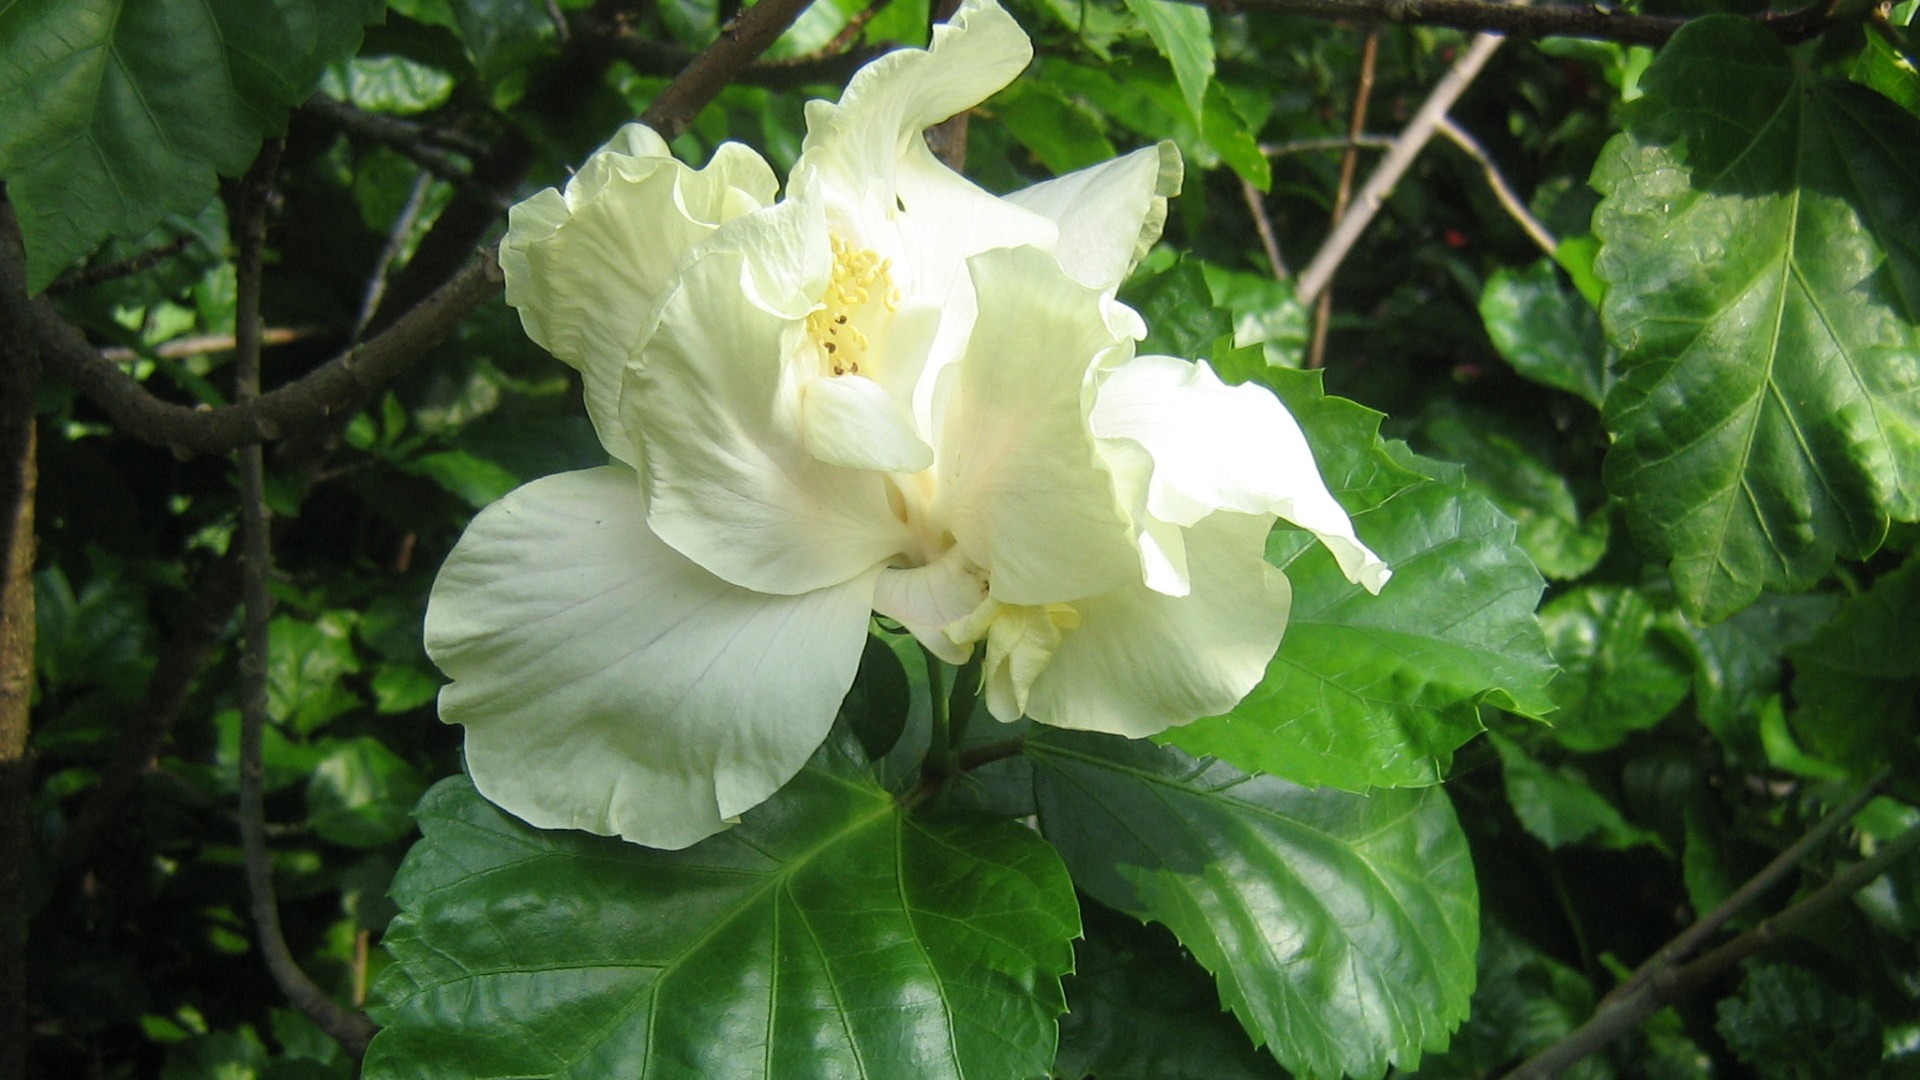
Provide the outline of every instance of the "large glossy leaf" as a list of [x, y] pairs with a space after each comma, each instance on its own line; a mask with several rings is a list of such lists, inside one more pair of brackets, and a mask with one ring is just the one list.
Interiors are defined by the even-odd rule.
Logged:
[[1449, 1033], [1467, 1014], [1478, 934], [1478, 894], [1464, 838], [1445, 795], [1438, 788], [1357, 795], [1298, 787], [1274, 777], [1249, 777], [1222, 762], [1191, 758], [1173, 748], [1099, 735], [1046, 731], [1029, 739], [1042, 832], [1058, 846], [1081, 889], [1108, 906], [1165, 924], [1216, 979], [1222, 1000], [1282, 1064], [1299, 1075], [1381, 1076], [1390, 1061], [1412, 1068], [1423, 1051], [1445, 1047]]
[[1637, 536], [1666, 558], [1688, 613], [1707, 621], [1725, 617], [1767, 589], [1803, 590], [1826, 572], [1836, 555], [1861, 557], [1879, 545], [1889, 517], [1920, 516], [1920, 205], [1920, 119], [1861, 86], [1801, 71], [1771, 34], [1745, 19], [1699, 20], [1676, 36], [1645, 76], [1643, 98], [1597, 164], [1592, 182], [1606, 194], [1594, 220], [1603, 245], [1595, 270], [1610, 283], [1602, 318], [1622, 357], [1623, 375], [1605, 401], [1605, 418], [1618, 437], [1605, 464], [1608, 486], [1623, 499]]
[[1379, 444], [1376, 413], [1320, 393], [1317, 375], [1276, 370], [1260, 373], [1281, 395], [1305, 429], [1333, 492], [1352, 513], [1359, 536], [1392, 565], [1394, 577], [1376, 598], [1348, 582], [1325, 551], [1296, 529], [1277, 530], [1269, 542], [1269, 559], [1286, 569], [1294, 587], [1293, 607], [1285, 637], [1262, 682], [1230, 714], [1174, 729], [1161, 738], [1190, 752], [1215, 755], [1246, 769], [1349, 790], [1437, 783], [1456, 749], [1480, 730], [1483, 703], [1537, 716], [1554, 709], [1546, 688], [1555, 670], [1533, 612], [1545, 584], [1515, 540], [1515, 525], [1485, 497], [1468, 490], [1459, 469]]
[[1792, 726], [1809, 748], [1828, 760], [1842, 764], [1858, 774], [1869, 774], [1894, 760], [1910, 767], [1920, 763], [1920, 637], [1915, 632], [1916, 612], [1920, 612], [1920, 556], [1876, 581], [1867, 592], [1848, 601], [1832, 621], [1791, 654], [1796, 674], [1792, 688], [1798, 704]]
[[41, 288], [69, 263], [108, 237], [138, 238], [171, 213], [191, 213], [215, 196], [216, 175], [238, 176], [248, 168], [264, 137], [284, 130], [288, 108], [311, 92], [324, 66], [354, 54], [364, 25], [380, 16], [383, 0], [17, 0], [0, 6], [0, 156], [0, 169], [26, 241], [30, 289]]
[[424, 834], [395, 879], [393, 893], [403, 912], [384, 940], [395, 961], [376, 986], [375, 1018], [384, 1026], [367, 1059], [366, 1077], [410, 1080], [501, 1078], [769, 1078], [1025, 1077], [1043, 1074], [1053, 1059], [1061, 989], [1079, 922], [1072, 887], [1057, 856], [1035, 833], [1009, 821], [976, 816], [903, 813], [893, 797], [872, 783], [856, 749], [836, 738], [795, 780], [735, 828], [683, 851], [661, 852], [581, 833], [535, 831], [490, 806], [460, 777], [434, 787], [417, 812]]

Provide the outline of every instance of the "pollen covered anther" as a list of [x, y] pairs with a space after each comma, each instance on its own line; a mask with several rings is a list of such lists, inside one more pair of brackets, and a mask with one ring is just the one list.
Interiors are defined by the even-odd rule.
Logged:
[[832, 276], [820, 306], [807, 317], [808, 332], [820, 348], [831, 375], [861, 374], [868, 360], [869, 338], [858, 326], [864, 311], [876, 302], [887, 312], [896, 311], [901, 296], [890, 278], [891, 261], [868, 249], [857, 248], [836, 235], [830, 238], [833, 256]]

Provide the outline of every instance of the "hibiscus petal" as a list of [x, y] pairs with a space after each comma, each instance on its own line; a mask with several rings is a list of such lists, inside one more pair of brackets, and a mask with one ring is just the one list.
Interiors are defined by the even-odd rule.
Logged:
[[661, 311], [642, 362], [629, 369], [622, 401], [627, 429], [641, 434], [650, 526], [661, 539], [711, 572], [745, 589], [791, 595], [846, 582], [906, 549], [906, 525], [890, 511], [883, 476], [826, 464], [809, 452], [803, 432], [801, 388], [818, 370], [818, 349], [807, 335], [802, 319], [823, 287], [829, 262], [808, 256], [829, 251], [823, 223], [806, 229], [806, 204], [791, 201], [732, 223], [686, 262]]
[[1146, 498], [1150, 515], [1186, 527], [1216, 510], [1276, 515], [1314, 533], [1332, 553], [1348, 578], [1376, 593], [1391, 575], [1385, 563], [1356, 538], [1350, 519], [1326, 487], [1299, 424], [1273, 394], [1252, 384], [1224, 385], [1207, 364], [1160, 356], [1140, 356], [1107, 372], [1092, 413], [1093, 430], [1103, 439], [1128, 439], [1146, 449], [1155, 463]]
[[1079, 628], [1067, 631], [1050, 664], [1030, 688], [1026, 711], [1036, 722], [1140, 738], [1202, 717], [1226, 713], [1262, 679], [1285, 629], [1292, 594], [1285, 575], [1265, 562], [1264, 547], [1270, 516], [1223, 513], [1210, 516], [1187, 531], [1186, 541], [1192, 573], [1192, 592], [1186, 597], [1168, 597], [1136, 582], [1109, 594], [1073, 604], [1082, 619]]
[[1047, 604], [1104, 592], [1139, 573], [1139, 557], [1110, 475], [1088, 427], [1089, 370], [1131, 343], [1114, 337], [1101, 317], [1099, 293], [1071, 280], [1047, 253], [1033, 248], [988, 251], [968, 261], [981, 311], [965, 358], [958, 366], [940, 420], [943, 519], [968, 557], [989, 571], [993, 597], [1007, 604]]
[[920, 567], [883, 570], [876, 584], [873, 610], [900, 623], [926, 648], [949, 663], [962, 664], [971, 656], [972, 646], [957, 644], [944, 629], [973, 612], [985, 598], [986, 583], [976, 567], [972, 567], [956, 547], [934, 562]]
[[672, 158], [664, 141], [651, 130], [636, 124], [627, 126], [588, 160], [562, 193], [550, 188], [509, 210], [509, 229], [499, 252], [508, 302], [518, 310], [528, 336], [582, 373], [588, 412], [607, 451], [629, 465], [638, 462], [618, 411], [621, 375], [672, 273], [686, 252], [724, 221], [772, 202], [778, 184], [767, 162], [739, 143], [722, 144], [707, 167], [696, 172]]
[[1168, 199], [1180, 191], [1184, 171], [1178, 150], [1172, 142], [1163, 143], [1008, 194], [1007, 200], [1044, 216], [1058, 224], [1060, 236], [1052, 251], [1067, 272], [1082, 284], [1101, 289], [1116, 289], [1158, 238], [1166, 220]]
[[789, 597], [759, 595], [728, 585], [679, 556], [647, 531], [636, 475], [624, 468], [609, 467], [548, 477], [519, 488], [477, 516], [435, 581], [426, 619], [426, 645], [433, 660], [454, 680], [439, 697], [442, 720], [466, 725], [466, 764], [486, 797], [537, 827], [585, 829], [656, 847], [681, 848], [725, 828], [729, 820], [764, 800], [796, 773], [824, 738], [853, 679], [864, 642], [874, 574], [828, 590]]
[[806, 447], [819, 461], [851, 469], [917, 473], [933, 465], [933, 451], [917, 434], [912, 416], [878, 384], [862, 376], [818, 377], [802, 386], [802, 424]]

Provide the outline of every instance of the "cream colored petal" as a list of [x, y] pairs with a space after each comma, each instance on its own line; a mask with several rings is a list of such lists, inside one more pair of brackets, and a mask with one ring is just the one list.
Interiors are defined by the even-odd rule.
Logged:
[[1046, 604], [1104, 592], [1141, 572], [1131, 530], [1087, 421], [1091, 390], [1088, 373], [1112, 352], [1132, 347], [1111, 334], [1101, 316], [1098, 293], [1069, 279], [1049, 255], [1032, 247], [985, 252], [968, 263], [981, 310], [965, 358], [952, 372], [940, 419], [942, 493], [934, 517], [945, 522], [966, 556], [989, 572], [994, 597], [1007, 604]]
[[1052, 179], [1007, 196], [1008, 201], [1042, 215], [1057, 224], [1060, 236], [1052, 250], [1068, 273], [1083, 284], [1102, 289], [1116, 289], [1159, 236], [1166, 220], [1168, 199], [1179, 192], [1184, 172], [1179, 152], [1172, 142], [1163, 142], [1107, 162]]
[[622, 375], [679, 261], [723, 222], [771, 202], [778, 187], [770, 167], [752, 151], [738, 144], [723, 144], [706, 168], [695, 171], [673, 159], [659, 136], [641, 125], [629, 125], [585, 163], [563, 192], [548, 189], [509, 210], [509, 228], [499, 252], [508, 302], [518, 310], [529, 337], [582, 373], [587, 409], [606, 450], [619, 461], [638, 464], [617, 408]]
[[1055, 726], [1139, 737], [1228, 711], [1260, 681], [1281, 639], [1290, 607], [1291, 591], [1284, 574], [1264, 561], [1264, 544], [1271, 517], [1218, 512], [1186, 531], [1193, 590], [1187, 597], [1169, 597], [1138, 583], [1075, 604], [1081, 626], [1066, 632], [1049, 665], [1030, 688], [1026, 712], [1037, 721]]
[[862, 376], [817, 377], [801, 385], [803, 438], [808, 451], [821, 462], [849, 469], [917, 473], [933, 465], [934, 452], [917, 434], [911, 414], [878, 384]]
[[578, 828], [667, 849], [696, 843], [763, 801], [797, 772], [826, 735], [854, 676], [864, 644], [874, 574], [799, 596], [768, 596], [729, 586], [675, 553], [647, 530], [637, 477], [627, 468], [610, 467], [543, 478], [512, 492], [476, 517], [436, 578], [426, 617], [426, 649], [453, 681], [440, 695], [441, 719], [466, 726], [466, 762], [480, 791], [506, 810], [541, 828]]
[[1222, 383], [1206, 363], [1143, 355], [1106, 372], [1092, 415], [1093, 428], [1102, 439], [1128, 440], [1146, 449], [1155, 463], [1146, 501], [1149, 513], [1164, 521], [1188, 527], [1216, 510], [1276, 515], [1313, 532], [1327, 546], [1348, 578], [1376, 593], [1391, 575], [1385, 564], [1356, 538], [1350, 519], [1326, 487], [1299, 424], [1271, 392], [1250, 384], [1229, 387]]
[[[827, 251], [824, 232], [811, 233], [792, 202], [733, 223], [685, 264], [662, 308], [641, 364], [628, 369], [623, 418], [644, 444], [650, 527], [661, 539], [714, 574], [736, 585], [762, 592], [792, 595], [846, 582], [906, 549], [905, 527], [889, 508], [883, 476], [824, 464], [808, 450], [803, 432], [801, 386], [818, 373], [817, 349], [805, 331], [804, 315], [824, 287], [826, 266], [806, 253]], [[740, 232], [755, 233], [745, 252], [731, 249]]]

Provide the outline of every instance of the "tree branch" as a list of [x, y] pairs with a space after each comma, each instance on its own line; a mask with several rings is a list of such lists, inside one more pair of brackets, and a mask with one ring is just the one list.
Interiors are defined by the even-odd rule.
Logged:
[[1554, 256], [1558, 246], [1557, 241], [1539, 220], [1535, 218], [1506, 180], [1489, 154], [1473, 136], [1446, 116], [1442, 116], [1438, 123], [1437, 131], [1479, 164], [1496, 199], [1509, 215], [1548, 257]]
[[[1377, 27], [1369, 30], [1363, 46], [1355, 93], [1349, 116], [1348, 144], [1342, 152], [1339, 175], [1330, 220], [1336, 230], [1351, 206], [1352, 184], [1357, 171], [1359, 152], [1358, 140], [1364, 134], [1374, 79], [1380, 34]], [[1304, 366], [1309, 369], [1323, 368], [1327, 337], [1331, 321], [1332, 291], [1324, 287], [1318, 290], [1311, 335]]]
[[728, 22], [721, 30], [718, 39], [701, 52], [650, 104], [641, 121], [669, 140], [682, 132], [704, 107], [790, 26], [813, 0], [763, 0]]
[[[1182, 0], [1225, 13], [1272, 12], [1343, 21], [1439, 26], [1531, 38], [1574, 37], [1652, 46], [1662, 45], [1691, 19], [1631, 14], [1594, 6], [1550, 5], [1524, 6], [1490, 0]], [[1822, 0], [1790, 13], [1762, 13], [1751, 17], [1789, 45], [1812, 39], [1834, 23], [1827, 3]]]
[[500, 291], [499, 271], [489, 250], [476, 255], [454, 278], [388, 329], [299, 378], [257, 398], [216, 409], [197, 409], [163, 401], [89, 345], [79, 330], [67, 322], [41, 297], [27, 303], [26, 318], [40, 343], [45, 371], [68, 382], [102, 407], [123, 433], [184, 455], [230, 452], [239, 447], [273, 439], [338, 414], [349, 402], [372, 391], [407, 369], [479, 306]]
[[1365, 183], [1350, 213], [1340, 220], [1297, 281], [1297, 294], [1304, 303], [1316, 300], [1392, 190], [1433, 135], [1440, 121], [1470, 84], [1505, 39], [1492, 33], [1479, 33], [1429, 95], [1412, 120]]
[[[1734, 966], [1780, 940], [1811, 919], [1842, 902], [1883, 874], [1890, 866], [1920, 846], [1920, 825], [1915, 825], [1869, 857], [1834, 877], [1824, 886], [1697, 960], [1679, 966], [1655, 965], [1645, 977], [1636, 971], [1637, 985], [1624, 994], [1610, 994], [1585, 1024], [1510, 1072], [1502, 1080], [1547, 1080], [1616, 1040], [1666, 1006], [1727, 974]], [[1827, 839], [1851, 814], [1837, 812], [1800, 842], [1788, 849], [1735, 895], [1745, 904], [1785, 873], [1786, 868], [1813, 848], [1810, 838]], [[1656, 962], [1684, 941], [1690, 949], [1731, 915], [1732, 898], [1708, 920], [1720, 917], [1707, 931], [1696, 934], [1697, 924], [1655, 955]]]

